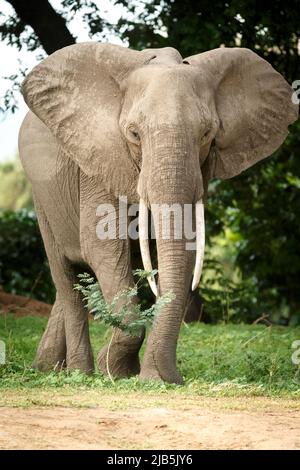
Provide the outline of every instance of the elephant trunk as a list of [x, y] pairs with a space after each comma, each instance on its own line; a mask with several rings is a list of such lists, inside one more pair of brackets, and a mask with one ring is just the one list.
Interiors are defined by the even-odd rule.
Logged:
[[[195, 204], [196, 232], [196, 256], [192, 286], [192, 291], [194, 291], [199, 285], [202, 270], [205, 246], [205, 232], [204, 209], [202, 198]], [[148, 208], [144, 200], [140, 198], [139, 211], [139, 237], [141, 253], [144, 269], [149, 272], [153, 271], [152, 263], [150, 253], [148, 236], [149, 238], [148, 221]], [[150, 273], [147, 279], [153, 293], [157, 298], [158, 292], [154, 276]], [[158, 213], [155, 217], [158, 218]]]
[[[154, 224], [156, 238], [158, 259], [159, 281], [158, 292], [153, 278], [148, 279], [154, 294], [160, 296], [173, 292], [173, 299], [168, 303], [164, 305], [155, 320], [148, 342], [145, 354], [142, 375], [155, 377], [154, 370], [162, 380], [172, 383], [182, 383], [182, 379], [176, 368], [176, 349], [179, 332], [192, 279], [193, 268], [195, 265], [194, 278], [192, 283], [194, 290], [199, 282], [202, 265], [204, 246], [204, 227], [203, 206], [202, 202], [197, 200], [198, 192], [202, 192], [201, 183], [197, 178], [202, 178], [195, 172], [189, 173], [183, 165], [177, 163], [187, 161], [179, 158], [176, 165], [166, 169], [160, 170], [156, 178], [151, 178], [147, 194], [147, 201], [151, 208]], [[148, 272], [152, 270], [147, 237], [148, 233], [145, 227], [148, 211], [146, 201], [140, 200], [140, 234], [141, 252], [145, 268]], [[196, 218], [196, 240], [197, 254], [195, 258], [195, 249], [188, 249], [191, 242], [186, 236], [184, 218], [186, 211], [187, 203], [191, 207], [192, 219]]]

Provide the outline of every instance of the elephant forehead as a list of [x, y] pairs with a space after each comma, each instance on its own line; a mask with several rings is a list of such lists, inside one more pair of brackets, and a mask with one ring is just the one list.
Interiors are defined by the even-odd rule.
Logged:
[[146, 49], [140, 52], [145, 55], [151, 54], [150, 59], [148, 63], [163, 64], [181, 64], [182, 62], [182, 57], [180, 53], [174, 48], [170, 47], [164, 47], [166, 48], [150, 49]]
[[134, 72], [130, 78], [131, 83], [126, 92], [124, 104], [125, 114], [128, 120], [148, 122], [149, 117], [158, 122], [173, 122], [184, 121], [187, 125], [191, 124], [200, 125], [203, 120], [208, 121], [214, 108], [213, 103], [214, 96], [213, 88], [208, 85], [206, 76], [199, 74], [195, 68], [182, 65], [169, 67], [152, 65], [146, 66]]
[[195, 72], [194, 68], [179, 64], [150, 64], [135, 70], [129, 77], [128, 84], [140, 88], [151, 87], [159, 89], [166, 88], [170, 90], [178, 88], [180, 86], [187, 88], [196, 80], [198, 80], [198, 76]]

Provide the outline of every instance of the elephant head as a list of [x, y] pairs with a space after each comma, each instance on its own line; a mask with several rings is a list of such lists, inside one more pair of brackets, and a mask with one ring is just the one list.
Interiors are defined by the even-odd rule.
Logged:
[[[154, 325], [146, 352], [145, 367], [152, 369], [154, 362], [161, 378], [171, 382], [181, 380], [176, 370], [176, 347], [179, 329], [195, 263], [193, 288], [197, 287], [200, 278], [204, 246], [204, 223], [202, 199], [209, 178], [231, 178], [269, 155], [279, 147], [288, 133], [288, 125], [297, 120], [298, 108], [291, 100], [292, 90], [286, 81], [264, 60], [250, 50], [239, 48], [222, 48], [192, 56], [184, 60], [176, 50], [171, 48], [145, 50], [140, 52], [114, 45], [94, 43], [84, 43], [67, 47], [53, 54], [33, 69], [24, 82], [22, 89], [25, 100], [31, 110], [48, 126], [68, 156], [88, 175], [102, 175], [103, 183], [114, 196], [125, 195], [132, 202], [140, 200], [140, 221], [141, 249], [146, 270], [152, 269], [145, 231], [148, 208], [160, 204], [195, 204], [197, 254], [186, 250], [185, 240], [171, 237], [167, 240], [161, 236], [161, 224], [153, 209], [157, 241], [160, 294], [172, 290], [176, 298], [164, 308]], [[151, 286], [156, 294], [155, 281], [150, 279]]]

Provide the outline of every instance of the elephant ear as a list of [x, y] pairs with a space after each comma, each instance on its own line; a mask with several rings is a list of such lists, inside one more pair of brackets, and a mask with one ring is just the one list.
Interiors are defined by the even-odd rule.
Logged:
[[288, 126], [298, 118], [298, 106], [292, 103], [292, 89], [282, 76], [272, 68], [270, 64], [249, 49], [237, 48], [221, 48], [189, 57], [184, 62], [201, 69], [201, 73], [208, 77], [215, 88], [215, 102], [220, 124], [205, 164], [208, 177], [231, 178], [271, 154], [281, 145], [288, 133]]
[[120, 131], [119, 124], [119, 118], [121, 103], [120, 83], [133, 69], [142, 65], [151, 58], [151, 51], [147, 54], [131, 50], [120, 46], [89, 42], [74, 45], [64, 48], [51, 55], [34, 68], [22, 84], [22, 91], [25, 100], [30, 109], [43, 121], [62, 146], [65, 153], [77, 163], [84, 173], [90, 176], [103, 175], [103, 179], [108, 191], [117, 192], [122, 188], [124, 195], [135, 198], [137, 177], [137, 171], [128, 151], [126, 142]]

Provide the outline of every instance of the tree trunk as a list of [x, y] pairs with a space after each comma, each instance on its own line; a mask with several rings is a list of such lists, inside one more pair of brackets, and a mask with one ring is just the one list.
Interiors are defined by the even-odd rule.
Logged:
[[12, 5], [20, 19], [27, 25], [31, 26], [39, 39], [45, 51], [50, 54], [66, 46], [74, 44], [76, 41], [67, 28], [65, 19], [54, 10], [48, 0], [6, 0]]

